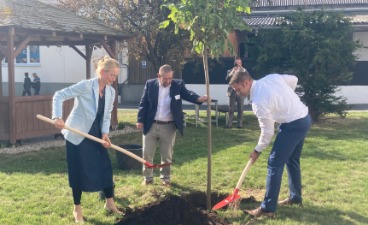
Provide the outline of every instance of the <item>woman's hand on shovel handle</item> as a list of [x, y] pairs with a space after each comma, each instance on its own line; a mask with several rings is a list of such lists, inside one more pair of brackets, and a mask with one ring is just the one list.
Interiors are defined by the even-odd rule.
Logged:
[[55, 127], [61, 130], [62, 129], [64, 128], [65, 124], [63, 120], [64, 119], [58, 118], [54, 119], [55, 122], [54, 123]]
[[252, 163], [254, 164], [257, 160], [259, 157], [261, 153], [262, 152], [259, 152], [255, 150], [253, 150], [250, 155], [250, 158], [252, 158]]
[[111, 142], [108, 136], [108, 134], [102, 134], [102, 140], [106, 141], [104, 142], [106, 143], [102, 144], [105, 148], [107, 148], [111, 147]]

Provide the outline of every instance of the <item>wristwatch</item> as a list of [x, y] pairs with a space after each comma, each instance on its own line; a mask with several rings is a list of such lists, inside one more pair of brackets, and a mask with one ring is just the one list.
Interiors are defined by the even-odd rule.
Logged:
[[54, 117], [53, 120], [60, 119], [62, 119], [62, 117]]

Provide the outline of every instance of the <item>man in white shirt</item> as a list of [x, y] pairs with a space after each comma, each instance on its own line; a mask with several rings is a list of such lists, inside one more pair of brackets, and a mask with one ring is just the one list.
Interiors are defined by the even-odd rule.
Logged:
[[300, 158], [304, 140], [311, 125], [311, 118], [308, 113], [308, 108], [301, 101], [299, 97], [295, 92], [298, 80], [296, 76], [290, 75], [270, 74], [259, 80], [253, 80], [247, 71], [240, 71], [235, 73], [229, 83], [238, 94], [245, 96], [249, 96], [252, 103], [253, 112], [257, 116], [261, 130], [261, 132], [258, 143], [250, 155], [254, 164], [262, 151], [269, 145], [274, 134], [274, 126], [275, 122], [279, 124], [278, 132], [268, 159], [268, 171], [265, 196], [261, 206], [253, 210], [244, 211], [254, 217], [264, 216], [272, 218], [274, 217], [277, 206], [283, 171], [285, 164], [288, 172], [288, 181], [290, 194], [288, 198], [278, 203], [281, 205], [302, 204]]

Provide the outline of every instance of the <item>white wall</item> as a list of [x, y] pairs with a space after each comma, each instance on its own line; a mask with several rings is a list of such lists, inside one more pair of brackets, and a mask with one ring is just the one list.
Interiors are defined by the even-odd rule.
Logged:
[[350, 104], [368, 104], [368, 86], [339, 86], [340, 90], [336, 93], [336, 96], [343, 96], [347, 98], [347, 103]]
[[[86, 79], [86, 61], [73, 49], [67, 46], [58, 47], [54, 46], [48, 47], [40, 46], [40, 64], [16, 64], [15, 69], [15, 83], [23, 83], [24, 79], [24, 73], [27, 72], [31, 75], [34, 72], [38, 74], [42, 83], [63, 84], [68, 84], [75, 83], [83, 79]], [[95, 48], [92, 54], [92, 62], [91, 69], [92, 73], [91, 77], [95, 77], [95, 68], [97, 60], [107, 54], [103, 48]], [[2, 82], [8, 82], [8, 69], [7, 64], [2, 64]], [[122, 66], [118, 80], [122, 81], [126, 80], [127, 74], [127, 68]], [[77, 46], [84, 54], [85, 51], [85, 46]], [[122, 57], [123, 63], [127, 63], [126, 58], [128, 57]], [[43, 87], [41, 87], [41, 95], [42, 91]], [[32, 76], [29, 77], [33, 80]]]

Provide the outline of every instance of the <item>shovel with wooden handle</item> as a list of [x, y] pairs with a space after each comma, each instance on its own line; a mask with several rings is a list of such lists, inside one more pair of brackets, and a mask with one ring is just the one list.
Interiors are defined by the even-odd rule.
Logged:
[[234, 190], [233, 194], [229, 196], [220, 202], [215, 205], [212, 209], [215, 210], [219, 209], [229, 204], [230, 203], [235, 201], [240, 198], [240, 195], [238, 193], [242, 185], [246, 175], [248, 172], [252, 164], [252, 158], [250, 158], [246, 166], [243, 171], [239, 180]]
[[[136, 160], [140, 162], [146, 166], [146, 168], [159, 168], [168, 166], [172, 163], [156, 164], [152, 164], [148, 162], [142, 158], [127, 150], [116, 145], [112, 144], [111, 143], [111, 148], [112, 148], [127, 155]], [[89, 134], [83, 132], [77, 129], [65, 125], [64, 128], [80, 135], [87, 138], [100, 143], [104, 145], [105, 141], [99, 138], [93, 136]], [[55, 123], [55, 121], [42, 115], [37, 115], [37, 118], [45, 122], [47, 122], [53, 124]]]

